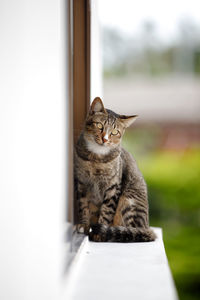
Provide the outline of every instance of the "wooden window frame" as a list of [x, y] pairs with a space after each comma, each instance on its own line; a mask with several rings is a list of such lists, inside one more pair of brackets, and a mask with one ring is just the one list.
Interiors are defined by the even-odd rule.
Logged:
[[[71, 145], [76, 142], [79, 135], [83, 127], [84, 122], [90, 103], [90, 40], [91, 24], [90, 20], [91, 16], [91, 5], [90, 0], [69, 0], [68, 4], [69, 22], [69, 41], [68, 47], [70, 55], [69, 73], [70, 77], [69, 87], [71, 91], [70, 99], [72, 99], [71, 103], [69, 103], [69, 116], [68, 114], [69, 137]], [[68, 189], [67, 196], [68, 194], [67, 213], [67, 221], [73, 224], [77, 219], [77, 215], [73, 192], [73, 148], [69, 147], [69, 152], [68, 159], [69, 163], [68, 174]]]
[[90, 0], [74, 0], [73, 3], [73, 73], [73, 103], [74, 111], [73, 115], [74, 119], [74, 142], [76, 142], [79, 135], [81, 131], [89, 106], [90, 100], [90, 17], [91, 13], [90, 6]]

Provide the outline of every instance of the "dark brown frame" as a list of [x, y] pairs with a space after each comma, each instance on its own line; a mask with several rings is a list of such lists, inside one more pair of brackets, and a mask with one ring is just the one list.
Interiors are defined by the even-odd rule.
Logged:
[[66, 219], [67, 222], [73, 224], [73, 0], [68, 0], [65, 7], [67, 16], [66, 31], [67, 29], [67, 38], [65, 42], [66, 43], [67, 57], [67, 63], [68, 67], [66, 71], [68, 75], [66, 78], [68, 80], [67, 85], [67, 95], [69, 100], [67, 106], [67, 110], [66, 127], [68, 137], [67, 158], [67, 163], [68, 167], [66, 171], [66, 177], [68, 181], [66, 184], [66, 201], [67, 209], [66, 207], [67, 212]]
[[[69, 53], [73, 53], [73, 57], [69, 58], [71, 65], [69, 62], [69, 74], [71, 75], [69, 81], [69, 89], [71, 86], [71, 103], [69, 103], [69, 118], [68, 123], [70, 144], [68, 150], [68, 165], [69, 167], [67, 171], [68, 175], [68, 189], [67, 194], [68, 200], [67, 217], [67, 221], [71, 223], [76, 222], [77, 217], [76, 208], [73, 191], [73, 141], [76, 142], [83, 126], [90, 102], [90, 17], [91, 13], [90, 6], [90, 0], [68, 0], [69, 7], [68, 7], [70, 16], [69, 18], [70, 22], [69, 27], [70, 31], [69, 36], [70, 36], [69, 47]], [[73, 124], [73, 130], [71, 129]]]
[[73, 49], [74, 53], [73, 58], [73, 99], [74, 111], [73, 115], [74, 119], [74, 141], [76, 142], [82, 128], [89, 107], [90, 99], [90, 0], [74, 0], [73, 3]]

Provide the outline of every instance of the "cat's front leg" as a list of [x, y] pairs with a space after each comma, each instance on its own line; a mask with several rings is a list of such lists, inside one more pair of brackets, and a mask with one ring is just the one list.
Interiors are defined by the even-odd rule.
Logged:
[[[105, 192], [104, 196], [104, 200], [101, 207], [100, 212], [98, 223], [97, 225], [92, 226], [92, 230], [89, 235], [90, 240], [97, 242], [103, 242], [104, 240], [104, 236], [101, 231], [107, 227], [108, 226], [112, 225], [117, 206], [118, 201], [120, 192], [120, 187], [116, 184], [114, 184], [108, 188]], [[101, 230], [98, 229], [102, 228], [101, 229]]]
[[103, 237], [99, 230], [97, 229], [104, 225], [105, 229], [106, 227], [111, 225], [113, 221], [116, 209], [117, 203], [116, 205], [117, 200], [116, 196], [111, 197], [113, 198], [105, 198], [100, 210], [100, 216], [99, 214], [98, 224], [95, 225], [91, 227], [92, 229], [92, 230], [89, 235], [89, 239], [92, 241], [99, 242], [103, 242]]
[[90, 225], [90, 219], [89, 204], [87, 198], [88, 197], [82, 197], [78, 199], [78, 208], [79, 222], [76, 226], [76, 229], [78, 233], [82, 233], [87, 234], [89, 233]]
[[90, 218], [89, 203], [88, 201], [86, 188], [84, 184], [79, 181], [78, 182], [76, 186], [77, 195], [78, 211], [78, 223], [76, 226], [76, 231], [79, 233], [89, 234], [90, 222]]
[[114, 184], [108, 188], [105, 192], [104, 199], [103, 203], [101, 207], [100, 214], [98, 222], [99, 224], [103, 224], [108, 226], [112, 224], [113, 223], [113, 219], [116, 211], [118, 201], [121, 188], [119, 185], [115, 184]]

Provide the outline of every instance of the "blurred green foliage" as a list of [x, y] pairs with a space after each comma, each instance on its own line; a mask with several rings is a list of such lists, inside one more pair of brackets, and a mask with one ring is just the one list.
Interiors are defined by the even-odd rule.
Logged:
[[165, 247], [169, 262], [178, 291], [181, 300], [195, 300], [200, 299], [200, 151], [198, 147], [184, 151], [161, 150], [157, 147], [156, 136], [159, 141], [159, 130], [148, 131], [147, 128], [127, 131], [124, 137], [123, 145], [136, 159], [140, 169], [144, 176], [148, 186], [150, 210], [150, 222], [152, 226], [157, 226], [162, 227], [163, 231]]

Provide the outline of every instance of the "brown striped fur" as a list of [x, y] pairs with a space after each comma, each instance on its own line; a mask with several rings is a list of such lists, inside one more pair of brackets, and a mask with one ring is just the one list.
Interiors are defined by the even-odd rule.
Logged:
[[137, 116], [129, 116], [119, 115], [105, 108], [100, 98], [95, 98], [86, 119], [85, 126], [78, 140], [75, 150], [75, 164], [74, 168], [75, 178], [75, 190], [78, 203], [79, 224], [76, 225], [77, 231], [82, 233], [89, 234], [89, 240], [103, 242], [143, 242], [155, 240], [155, 234], [149, 227], [147, 188], [144, 179], [138, 168], [135, 160], [126, 150], [121, 147], [121, 140], [126, 127], [133, 123]]

